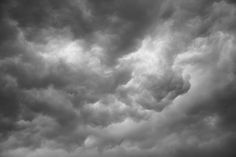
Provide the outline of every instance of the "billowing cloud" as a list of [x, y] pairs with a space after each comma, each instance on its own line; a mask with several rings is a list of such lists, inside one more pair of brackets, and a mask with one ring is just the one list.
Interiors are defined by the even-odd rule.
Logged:
[[234, 1], [226, 0], [189, 0], [151, 0], [147, 1], [137, 0], [86, 0], [43, 0], [39, 1], [21, 0], [0, 1], [0, 86], [0, 156], [7, 157], [50, 157], [54, 156], [73, 157], [131, 157], [162, 156], [169, 157], [222, 156], [229, 157], [234, 156], [236, 111], [235, 103], [236, 83], [236, 54], [235, 23], [236, 7]]

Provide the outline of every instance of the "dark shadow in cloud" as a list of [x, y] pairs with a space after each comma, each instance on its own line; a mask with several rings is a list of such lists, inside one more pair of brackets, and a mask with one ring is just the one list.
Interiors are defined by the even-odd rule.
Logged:
[[0, 99], [1, 103], [0, 108], [0, 139], [11, 133], [11, 131], [15, 130], [16, 128], [16, 127], [15, 123], [18, 118], [20, 110], [20, 105], [18, 96], [18, 92], [16, 87], [14, 87], [14, 80], [10, 77], [0, 74], [1, 77], [0, 82], [1, 87], [0, 92]]
[[196, 106], [192, 108], [189, 112], [194, 115], [201, 114], [202, 116], [213, 115], [217, 115], [219, 119], [218, 123], [217, 124], [219, 128], [225, 129], [229, 131], [235, 132], [236, 128], [235, 125], [236, 121], [236, 117], [235, 115], [236, 109], [235, 105], [236, 101], [235, 96], [236, 92], [235, 81], [231, 83], [230, 83], [224, 87], [213, 91], [212, 96], [205, 100], [199, 100], [199, 102], [196, 102]]
[[179, 96], [186, 93], [190, 89], [190, 85], [189, 80], [185, 79], [180, 75], [172, 71], [167, 71], [165, 75], [159, 78], [153, 75], [147, 76], [146, 81], [144, 84], [144, 89], [142, 90], [147, 90], [147, 91], [150, 95], [151, 96], [145, 95], [138, 98], [137, 103], [144, 107], [144, 108], [161, 112], [165, 107], [171, 104], [174, 99]]
[[0, 4], [0, 57], [9, 57], [14, 56], [18, 54], [18, 49], [20, 49], [20, 47], [16, 39], [19, 33], [17, 28], [13, 21], [10, 21], [12, 20], [8, 18], [8, 12], [10, 4], [9, 5], [8, 1], [1, 1]]
[[236, 2], [235, 0], [225, 0], [230, 3], [235, 4]]
[[60, 29], [65, 27], [69, 27], [73, 33], [74, 36], [79, 38], [83, 37], [87, 34], [91, 33], [93, 29], [92, 25], [89, 20], [90, 19], [85, 19], [81, 10], [76, 2], [72, 0], [67, 1], [61, 0], [49, 0], [35, 1], [23, 0], [21, 1], [15, 1], [15, 5], [11, 8], [10, 13], [10, 17], [17, 21], [19, 27], [23, 29], [26, 36], [28, 40], [41, 41], [37, 39], [43, 29], [48, 29], [51, 27]]

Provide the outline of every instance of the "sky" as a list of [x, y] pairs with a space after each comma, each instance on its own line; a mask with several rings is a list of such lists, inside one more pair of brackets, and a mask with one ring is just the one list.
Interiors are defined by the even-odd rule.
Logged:
[[7, 157], [214, 157], [235, 157], [236, 133], [236, 8], [236, 2], [232, 0], [0, 0], [0, 157]]

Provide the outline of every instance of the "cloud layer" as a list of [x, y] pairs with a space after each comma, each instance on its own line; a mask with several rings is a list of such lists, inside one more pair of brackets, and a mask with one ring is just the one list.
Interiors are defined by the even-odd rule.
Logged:
[[236, 9], [235, 2], [231, 0], [147, 0], [129, 0], [125, 1], [117, 0], [43, 0], [39, 1], [21, 0], [2, 0], [0, 4], [0, 136], [0, 156], [7, 157], [133, 157], [159, 156], [170, 157], [220, 156], [231, 157], [236, 155], [234, 148], [236, 141], [236, 115], [235, 99], [236, 87], [236, 33], [235, 21]]

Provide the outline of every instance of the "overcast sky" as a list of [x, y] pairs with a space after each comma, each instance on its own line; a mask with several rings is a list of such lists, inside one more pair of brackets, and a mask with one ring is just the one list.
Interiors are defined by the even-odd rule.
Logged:
[[0, 0], [0, 157], [7, 157], [236, 157], [236, 152], [236, 7], [236, 2], [232, 0]]

